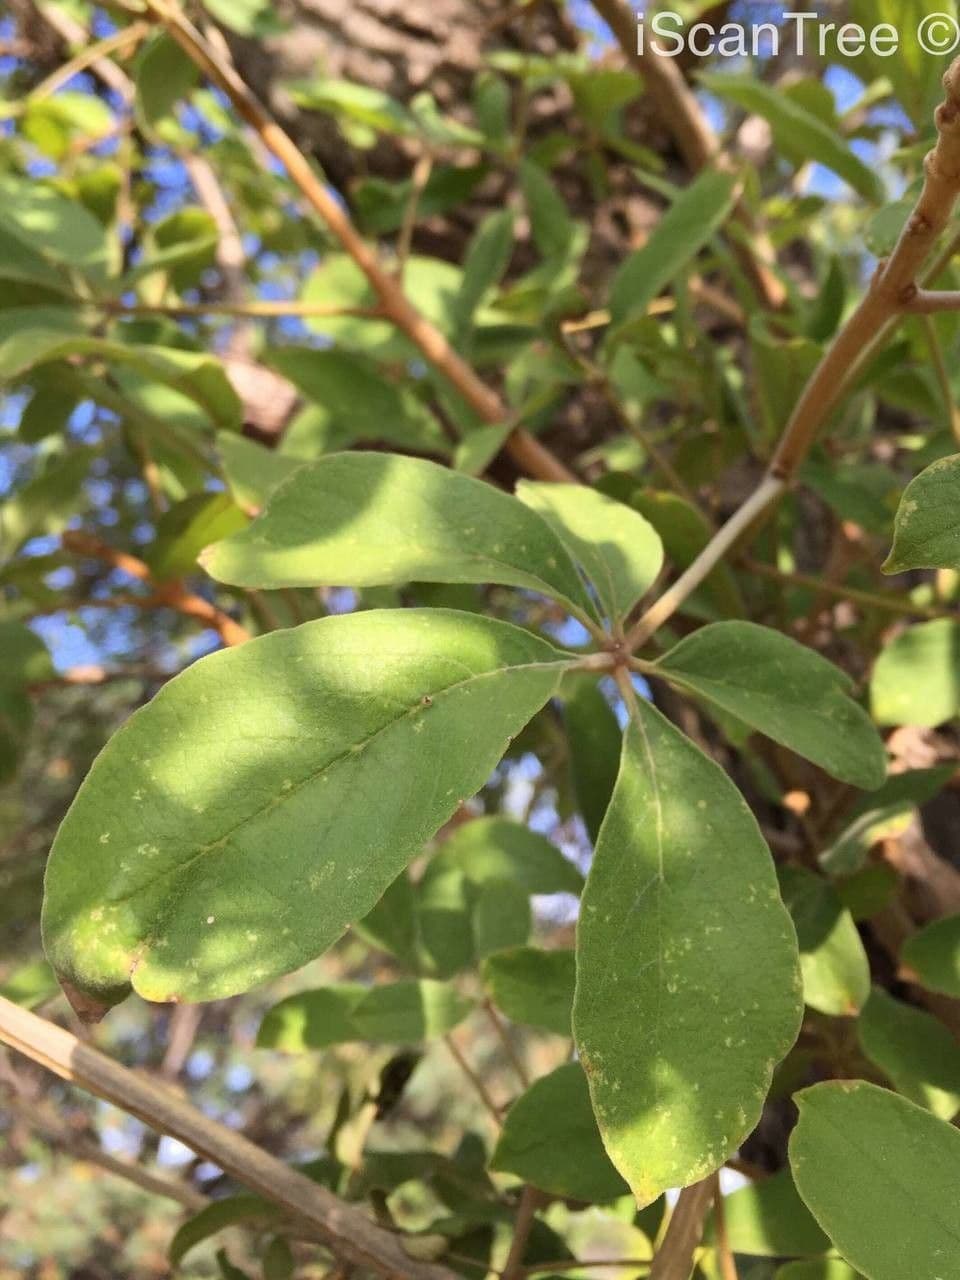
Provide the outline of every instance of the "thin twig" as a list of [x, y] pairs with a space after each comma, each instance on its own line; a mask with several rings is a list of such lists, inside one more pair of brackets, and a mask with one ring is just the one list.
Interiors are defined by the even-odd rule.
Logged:
[[523, 1062], [518, 1054], [504, 1025], [502, 1020], [490, 1000], [485, 998], [482, 1007], [517, 1075], [523, 1087], [527, 1088], [530, 1083], [529, 1075]]
[[5, 1105], [52, 1144], [77, 1160], [94, 1165], [152, 1194], [174, 1201], [192, 1212], [197, 1212], [209, 1203], [208, 1197], [188, 1185], [153, 1173], [139, 1165], [113, 1157], [90, 1139], [74, 1134], [54, 1116], [37, 1105], [8, 1096]]
[[960, 414], [953, 393], [943, 351], [932, 314], [924, 313], [920, 317], [927, 341], [936, 378], [939, 386], [954, 437], [960, 443]]
[[213, 1120], [161, 1084], [120, 1065], [61, 1028], [0, 997], [0, 1040], [64, 1079], [138, 1117], [156, 1131], [174, 1137], [282, 1210], [312, 1227], [339, 1258], [390, 1280], [454, 1280], [453, 1273], [439, 1266], [420, 1262], [406, 1254], [399, 1238], [371, 1222], [361, 1211], [343, 1202], [326, 1189], [276, 1159], [239, 1134]]
[[517, 1280], [523, 1271], [522, 1264], [537, 1211], [544, 1202], [545, 1197], [542, 1192], [530, 1185], [525, 1185], [522, 1190], [515, 1220], [513, 1234], [509, 1251], [502, 1273], [503, 1280]]
[[[444, 376], [485, 423], [505, 426], [511, 417], [503, 400], [452, 347], [444, 335], [413, 305], [389, 270], [384, 266], [374, 249], [361, 237], [342, 206], [289, 136], [282, 130], [231, 65], [224, 61], [180, 10], [166, 0], [145, 0], [146, 8], [212, 82], [226, 94], [241, 117], [286, 170], [293, 183], [367, 279], [379, 299], [383, 313], [419, 350], [426, 360]], [[504, 445], [519, 466], [542, 479], [576, 483], [576, 476], [536, 439], [521, 429], [514, 429]]]
[[[96, 538], [78, 531], [69, 531], [62, 536], [62, 546], [71, 553], [98, 560], [152, 586], [153, 590], [148, 597], [125, 597], [123, 603], [146, 609], [166, 607], [189, 617], [217, 631], [224, 643], [229, 646], [239, 645], [250, 639], [250, 633], [226, 613], [200, 596], [187, 590], [179, 580], [157, 583], [145, 562], [123, 551], [110, 547]], [[106, 606], [108, 602], [96, 600], [88, 603], [100, 607]]]
[[301, 302], [296, 300], [264, 300], [244, 302], [215, 301], [195, 303], [186, 302], [168, 303], [125, 303], [118, 300], [104, 299], [97, 301], [94, 305], [113, 314], [127, 316], [145, 316], [190, 317], [221, 316], [241, 318], [266, 318], [283, 317], [320, 318], [352, 317], [375, 320], [382, 314], [375, 308], [349, 307]]
[[916, 604], [894, 592], [871, 592], [840, 583], [832, 583], [810, 574], [784, 571], [751, 558], [746, 558], [741, 562], [744, 569], [750, 574], [832, 596], [871, 608], [881, 609], [896, 614], [934, 619], [948, 616], [955, 617], [957, 611]]
[[713, 1199], [716, 1174], [681, 1191], [678, 1201], [672, 1213], [668, 1227], [649, 1274], [650, 1280], [688, 1280], [693, 1269], [695, 1251], [702, 1236], [705, 1217]]
[[410, 192], [406, 204], [396, 246], [398, 282], [402, 285], [406, 266], [411, 250], [418, 212], [421, 200], [432, 173], [434, 161], [432, 154], [426, 150], [417, 160], [412, 175]]
[[717, 1246], [717, 1251], [722, 1280], [739, 1280], [737, 1269], [727, 1230], [724, 1199], [718, 1176], [713, 1179], [714, 1185], [713, 1203], [714, 1209], [714, 1224]]
[[943, 312], [951, 312], [960, 311], [960, 291], [933, 291], [921, 289], [905, 304], [905, 309], [908, 313], [928, 315]]
[[150, 33], [150, 25], [140, 20], [82, 49], [54, 71], [45, 79], [24, 99], [23, 106], [41, 101], [53, 95], [75, 76], [114, 54], [136, 45]]
[[471, 1066], [451, 1033], [446, 1033], [443, 1038], [452, 1056], [462, 1072], [476, 1092], [481, 1101], [499, 1129], [503, 1123], [500, 1109], [490, 1094], [483, 1081]]

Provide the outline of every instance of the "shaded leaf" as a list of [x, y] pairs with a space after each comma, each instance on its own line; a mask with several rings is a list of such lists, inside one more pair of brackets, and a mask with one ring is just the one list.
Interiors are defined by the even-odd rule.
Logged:
[[227, 1197], [212, 1202], [180, 1226], [171, 1241], [168, 1252], [171, 1265], [177, 1266], [193, 1248], [225, 1229], [240, 1224], [258, 1224], [275, 1222], [282, 1217], [281, 1209], [255, 1195], [242, 1194]]
[[901, 953], [901, 959], [918, 974], [921, 982], [926, 988], [960, 999], [960, 915], [954, 915], [931, 923], [908, 938]]
[[781, 890], [797, 931], [805, 1001], [810, 1007], [830, 1016], [849, 1016], [857, 1013], [867, 1000], [870, 992], [870, 972], [868, 958], [851, 915], [842, 905], [835, 889], [822, 877], [800, 867], [783, 867], [779, 873]]
[[548, 1030], [568, 1037], [571, 1033], [571, 1019], [575, 980], [575, 956], [571, 950], [546, 950], [525, 946], [518, 946], [487, 956], [482, 967], [483, 980], [495, 1004], [511, 1021]]
[[960, 1108], [960, 1047], [947, 1028], [928, 1012], [895, 999], [879, 987], [875, 987], [860, 1016], [857, 1026], [860, 1045], [867, 1058], [887, 1076], [904, 1096], [924, 1107], [943, 1120], [952, 1120]]
[[585, 1075], [579, 1063], [567, 1063], [535, 1082], [510, 1108], [489, 1166], [496, 1171], [512, 1173], [546, 1192], [586, 1201], [609, 1201], [624, 1195], [629, 1189], [606, 1155], [592, 1110]]
[[592, 843], [596, 842], [618, 775], [622, 745], [622, 735], [615, 714], [594, 679], [572, 677], [565, 684], [563, 710], [570, 760], [570, 766], [577, 803]]

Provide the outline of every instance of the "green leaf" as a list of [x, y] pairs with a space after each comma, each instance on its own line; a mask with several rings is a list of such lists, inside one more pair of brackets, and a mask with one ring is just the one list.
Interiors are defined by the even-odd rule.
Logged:
[[574, 238], [575, 226], [564, 202], [550, 178], [541, 166], [531, 160], [523, 160], [520, 165], [520, 179], [534, 242], [542, 257], [548, 260], [562, 259], [566, 257]]
[[262, 508], [275, 488], [303, 463], [302, 459], [288, 456], [231, 431], [219, 431], [216, 442], [227, 483], [237, 504], [243, 509], [252, 513]]
[[896, 517], [893, 548], [883, 567], [883, 573], [894, 574], [921, 568], [960, 569], [960, 455], [953, 455], [936, 461], [912, 481], [903, 494]]
[[921, 983], [928, 989], [960, 999], [960, 915], [954, 915], [931, 923], [908, 938], [901, 953], [902, 961], [918, 973]]
[[368, 942], [395, 956], [405, 968], [416, 971], [420, 968], [419, 946], [420, 942], [414, 887], [406, 868], [387, 889], [374, 908], [353, 926], [355, 931]]
[[30, 1010], [59, 993], [59, 989], [55, 976], [48, 965], [41, 959], [20, 966], [0, 984], [0, 996]]
[[575, 956], [571, 950], [545, 950], [521, 945], [487, 956], [482, 965], [483, 980], [498, 1008], [514, 1022], [544, 1029], [566, 1036], [571, 1035], [571, 1019], [575, 979]]
[[877, 203], [883, 199], [883, 186], [877, 174], [853, 152], [840, 133], [782, 91], [780, 87], [767, 84], [753, 77], [724, 74], [701, 74], [698, 78], [710, 91], [765, 119], [771, 126], [776, 144], [794, 153], [804, 161], [816, 161], [834, 172], [867, 201]]
[[285, 26], [269, 0], [204, 0], [204, 6], [215, 20], [244, 37], [259, 38], [278, 34], [285, 30]]
[[436, 418], [407, 387], [388, 381], [375, 361], [354, 353], [294, 346], [269, 349], [265, 357], [267, 363], [296, 385], [316, 409], [309, 418], [309, 432], [286, 433], [282, 446], [282, 453], [309, 458], [350, 446], [358, 441], [387, 443], [428, 452], [447, 453], [450, 443]]
[[529, 508], [485, 483], [422, 460], [378, 453], [343, 453], [303, 466], [272, 494], [262, 515], [245, 531], [212, 547], [203, 562], [215, 579], [239, 586], [266, 588], [324, 585], [367, 586], [404, 584], [411, 581], [459, 583], [502, 583], [554, 596], [580, 616], [592, 616], [592, 607], [568, 554], [552, 528]]
[[263, 1254], [262, 1265], [263, 1280], [292, 1280], [295, 1262], [291, 1248], [286, 1239], [280, 1236], [275, 1236], [270, 1242]]
[[209, 494], [196, 492], [165, 512], [157, 521], [155, 539], [148, 552], [147, 560], [154, 578], [163, 581], [184, 576], [196, 570], [196, 558], [207, 545], [245, 527], [249, 520], [228, 495], [223, 493]]
[[375, 1043], [413, 1043], [440, 1036], [460, 1023], [474, 1007], [448, 984], [431, 980], [405, 980], [370, 989], [352, 1010], [352, 1021], [361, 1039]]
[[522, 886], [510, 879], [491, 879], [480, 885], [476, 893], [472, 916], [475, 955], [478, 960], [502, 949], [525, 944], [529, 939], [532, 926], [532, 917], [529, 898]]
[[935, 727], [953, 718], [960, 709], [960, 622], [945, 618], [908, 627], [883, 650], [874, 667], [870, 689], [873, 717], [879, 725]]
[[775, 1280], [861, 1280], [858, 1274], [843, 1261], [836, 1258], [795, 1261], [787, 1264], [777, 1270]]
[[738, 182], [735, 176], [708, 168], [688, 187], [681, 192], [656, 226], [646, 244], [628, 258], [615, 275], [612, 285], [609, 306], [614, 323], [618, 324], [632, 317], [643, 315], [651, 303], [674, 278], [679, 275], [722, 226], [735, 202]]
[[572, 863], [545, 837], [518, 823], [502, 817], [491, 816], [471, 820], [460, 825], [446, 840], [426, 868], [422, 883], [426, 884], [436, 877], [457, 870], [474, 883], [480, 885], [492, 881], [511, 880], [521, 886], [527, 894], [579, 893], [583, 885], [582, 876]]
[[53, 435], [62, 433], [65, 429], [69, 418], [76, 408], [78, 399], [72, 389], [62, 387], [59, 383], [54, 365], [50, 379], [39, 377], [33, 379], [33, 394], [21, 417], [18, 432], [18, 438], [25, 443], [34, 444]]
[[178, 349], [130, 343], [41, 329], [26, 329], [0, 342], [0, 380], [21, 377], [35, 367], [74, 355], [94, 356], [133, 370], [144, 378], [165, 384], [198, 404], [216, 426], [237, 428], [241, 426], [242, 406], [219, 361], [205, 354]]
[[960, 1183], [960, 1132], [922, 1109], [881, 1088], [861, 1082], [829, 1082], [805, 1090], [796, 1096], [801, 1116], [790, 1140], [790, 1160], [799, 1193], [843, 1257], [869, 1280], [905, 1280], [906, 1276], [926, 1280], [960, 1280], [960, 1219], [956, 1189]]
[[341, 983], [293, 994], [270, 1008], [261, 1021], [256, 1040], [257, 1047], [272, 1049], [287, 1053], [299, 1053], [319, 1050], [333, 1045], [361, 1039], [353, 1020], [354, 1011], [367, 992], [367, 988], [357, 983]]
[[14, 619], [0, 618], [0, 652], [3, 656], [0, 666], [0, 688], [14, 688], [51, 679], [54, 673], [52, 662], [45, 643], [31, 628]]
[[282, 1218], [282, 1212], [278, 1207], [255, 1195], [241, 1194], [227, 1197], [214, 1201], [181, 1225], [173, 1237], [168, 1252], [171, 1265], [177, 1267], [192, 1249], [226, 1228], [240, 1224], [270, 1224]]
[[471, 240], [465, 256], [462, 282], [455, 303], [455, 310], [460, 332], [467, 331], [478, 308], [491, 290], [500, 280], [508, 265], [513, 248], [514, 234], [514, 215], [511, 209], [503, 209], [488, 215], [481, 223]]
[[514, 1174], [542, 1190], [558, 1196], [591, 1202], [613, 1200], [625, 1194], [628, 1188], [605, 1154], [591, 1106], [586, 1079], [579, 1063], [567, 1063], [537, 1081], [511, 1106], [490, 1163], [491, 1169]]
[[0, 176], [0, 228], [28, 247], [30, 260], [36, 252], [48, 261], [68, 265], [70, 273], [80, 271], [97, 283], [106, 277], [109, 258], [108, 240], [104, 227], [83, 205], [64, 196], [52, 185], [36, 178], [24, 179], [7, 174]]
[[596, 589], [604, 613], [611, 624], [620, 623], [656, 582], [663, 564], [663, 546], [657, 533], [647, 520], [627, 506], [587, 486], [521, 481], [517, 487], [517, 497], [551, 524], [573, 558]]
[[656, 664], [655, 671], [699, 695], [750, 726], [815, 763], [839, 779], [865, 789], [879, 788], [886, 776], [886, 748], [865, 713], [849, 696], [853, 681], [824, 658], [776, 631], [747, 622], [731, 621], [708, 625], [688, 637]]
[[46, 950], [57, 972], [81, 990], [114, 1001], [132, 986], [147, 999], [214, 1000], [300, 966], [329, 947], [348, 925], [364, 916], [428, 838], [486, 781], [510, 740], [555, 692], [569, 661], [538, 638], [501, 622], [439, 610], [388, 610], [336, 617], [267, 635], [199, 661], [169, 683], [116, 733], [93, 766], [59, 831], [48, 863], [43, 925]]
[[588, 877], [579, 921], [574, 1031], [607, 1150], [643, 1207], [666, 1189], [700, 1180], [722, 1165], [757, 1122], [775, 1067], [795, 1040], [801, 1017], [800, 980], [795, 933], [779, 894], [772, 862], [754, 817], [726, 775], [647, 703], [639, 702], [626, 735], [621, 770]]
[[850, 914], [842, 905], [835, 889], [822, 877], [800, 867], [783, 867], [779, 873], [781, 890], [797, 931], [805, 1001], [810, 1007], [830, 1016], [847, 1016], [858, 1013], [870, 994], [870, 972], [868, 959], [855, 924]]
[[852, 812], [850, 822], [830, 847], [820, 855], [821, 866], [832, 875], [845, 875], [858, 871], [864, 864], [871, 848], [882, 839], [895, 837], [905, 831], [918, 807], [933, 799], [953, 776], [954, 767], [948, 764], [927, 769], [910, 770], [890, 776], [881, 788], [859, 800]]
[[[826, 1252], [831, 1245], [799, 1197], [789, 1169], [783, 1169], [777, 1173], [727, 1195], [724, 1199], [725, 1226], [731, 1250], [737, 1254], [760, 1257], [815, 1257]], [[715, 1224], [712, 1216], [703, 1235], [706, 1243], [715, 1242]]]
[[0, 550], [8, 556], [25, 542], [36, 535], [61, 533], [72, 517], [85, 509], [89, 501], [83, 486], [97, 451], [82, 446], [51, 460], [46, 470], [5, 499], [0, 512]]
[[198, 84], [199, 72], [196, 66], [169, 34], [160, 31], [143, 49], [137, 63], [135, 108], [139, 126], [149, 133], [159, 133], [161, 138], [170, 141], [182, 133], [174, 118], [174, 109]]
[[570, 767], [576, 800], [591, 840], [595, 844], [616, 782], [622, 746], [622, 735], [615, 714], [594, 679], [572, 677], [565, 683], [563, 713], [570, 758]]
[[960, 1109], [960, 1047], [947, 1028], [928, 1012], [895, 999], [879, 987], [875, 987], [861, 1014], [857, 1026], [860, 1045], [867, 1058], [887, 1076], [904, 1096], [924, 1107], [943, 1120], [951, 1121]]
[[421, 132], [415, 118], [406, 108], [382, 90], [348, 81], [316, 76], [312, 81], [298, 84], [291, 89], [294, 100], [299, 106], [314, 110], [326, 111], [343, 121], [363, 126], [383, 133], [404, 136], [416, 136]]

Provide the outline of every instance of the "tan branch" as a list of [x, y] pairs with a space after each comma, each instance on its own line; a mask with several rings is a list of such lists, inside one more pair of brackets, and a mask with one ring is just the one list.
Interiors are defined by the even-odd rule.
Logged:
[[[375, 251], [358, 232], [349, 217], [298, 147], [266, 110], [232, 66], [223, 60], [179, 9], [165, 0], [145, 0], [146, 7], [209, 79], [228, 96], [237, 112], [285, 169], [309, 205], [317, 213], [344, 250], [360, 268], [379, 299], [383, 314], [419, 349], [424, 358], [448, 380], [474, 412], [487, 424], [504, 426], [509, 420], [508, 408], [497, 393], [482, 381], [472, 367], [453, 349], [444, 335], [416, 309]], [[576, 483], [574, 474], [529, 433], [516, 428], [504, 445], [520, 466], [543, 479]]]
[[166, 1087], [119, 1064], [61, 1028], [0, 997], [0, 1041], [68, 1081], [134, 1115], [156, 1131], [174, 1137], [285, 1212], [314, 1229], [330, 1250], [347, 1263], [373, 1271], [387, 1280], [454, 1280], [453, 1274], [442, 1267], [417, 1261], [406, 1255], [399, 1238], [375, 1225], [361, 1211], [340, 1201], [335, 1195], [256, 1146], [249, 1140], [208, 1117]]
[[[123, 602], [145, 609], [166, 607], [193, 619], [216, 631], [227, 646], [240, 645], [250, 639], [250, 633], [226, 613], [202, 597], [191, 592], [178, 580], [167, 582], [156, 582], [148, 565], [136, 557], [107, 545], [96, 538], [78, 531], [69, 531], [62, 536], [63, 548], [75, 554], [98, 560], [152, 586], [151, 595], [142, 597], [124, 597]], [[90, 601], [92, 605], [103, 606], [105, 601]]]
[[904, 303], [904, 310], [910, 314], [929, 315], [944, 312], [951, 312], [960, 311], [960, 291], [951, 291], [947, 290], [937, 291], [920, 289]]

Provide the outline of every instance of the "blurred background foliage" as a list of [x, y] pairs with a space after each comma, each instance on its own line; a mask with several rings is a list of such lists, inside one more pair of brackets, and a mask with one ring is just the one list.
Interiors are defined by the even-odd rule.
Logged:
[[[215, 586], [195, 565], [199, 550], [242, 525], [297, 462], [341, 448], [378, 447], [430, 457], [511, 488], [519, 475], [500, 428], [484, 425], [371, 307], [359, 272], [303, 210], [296, 189], [168, 38], [110, 4], [7, 0], [0, 41], [0, 990], [59, 1017], [67, 1012], [40, 957], [38, 922], [43, 862], [52, 834], [95, 754], [118, 725], [178, 670], [221, 644], [230, 618], [257, 633], [332, 613], [388, 604], [454, 605], [549, 628], [569, 645], [584, 638], [556, 607], [514, 591], [468, 588], [250, 593]], [[476, 0], [206, 0], [189, 11], [271, 108], [402, 277], [412, 299], [504, 394], [514, 417], [580, 477], [647, 515], [681, 569], [750, 491], [805, 380], [904, 222], [930, 139], [943, 62], [910, 43], [925, 2], [821, 5], [831, 19], [893, 20], [905, 39], [895, 59], [794, 57], [678, 62], [742, 176], [742, 201], [773, 252], [782, 308], [761, 307], [744, 261], [760, 240], [742, 226], [680, 235], [661, 219], [727, 211], [729, 195], [689, 172], [671, 131], [589, 4]], [[484, 957], [529, 944], [557, 953], [571, 947], [578, 888], [617, 765], [617, 700], [571, 684], [564, 707], [548, 707], [513, 746], [504, 765], [369, 920], [309, 968], [239, 1000], [172, 1010], [128, 1001], [94, 1035], [111, 1053], [174, 1082], [207, 1111], [411, 1230], [478, 1276], [503, 1261], [523, 1159], [508, 1152], [485, 1173], [503, 1107], [569, 1058], [564, 961], [532, 979], [554, 1002], [546, 1026], [524, 1004], [524, 953]], [[717, 570], [671, 626], [677, 636], [710, 619], [745, 616], [784, 629], [845, 667], [871, 700], [900, 776], [865, 801], [784, 752], [655, 689], [658, 704], [735, 774], [781, 863], [805, 952], [808, 1022], [728, 1189], [748, 1183], [727, 1214], [743, 1280], [836, 1273], [779, 1269], [784, 1259], [822, 1256], [826, 1247], [782, 1180], [791, 1088], [815, 1078], [852, 1073], [890, 1083], [950, 1120], [960, 1107], [960, 1058], [956, 991], [903, 967], [899, 949], [916, 928], [960, 912], [956, 713], [960, 704], [955, 574], [879, 576], [900, 492], [924, 465], [957, 450], [957, 318], [913, 319], [873, 358], [751, 558]], [[167, 1275], [170, 1238], [188, 1210], [232, 1190], [218, 1171], [129, 1118], [6, 1060], [2, 1062], [0, 1276], [39, 1279]], [[597, 1155], [600, 1189], [544, 1185], [567, 1176], [563, 1155], [546, 1150], [540, 1185], [556, 1197], [532, 1240], [530, 1260], [634, 1259], [587, 1275], [637, 1275], [659, 1228], [658, 1212], [636, 1217]], [[261, 1017], [282, 998], [325, 984], [390, 983], [410, 975], [452, 982], [462, 1003], [400, 1008], [387, 1030], [358, 1036], [346, 987], [341, 1043], [318, 1044], [294, 1003]], [[179, 1275], [323, 1275], [329, 1265], [241, 1204], [223, 1212], [252, 1221], [185, 1252]], [[104, 1155], [175, 1177], [180, 1200], [155, 1196], [104, 1169]], [[783, 6], [678, 3], [690, 18], [776, 20]], [[904, 1010], [925, 1020], [912, 1058], [888, 1039]], [[477, 824], [473, 854], [457, 861], [456, 845], [479, 815], [501, 815], [519, 826]], [[526, 882], [516, 868], [540, 857], [543, 874]], [[960, 286], [950, 255], [940, 283]]]

